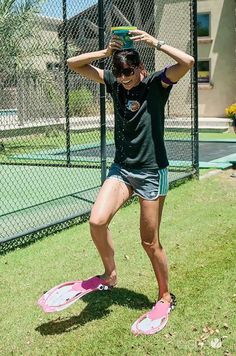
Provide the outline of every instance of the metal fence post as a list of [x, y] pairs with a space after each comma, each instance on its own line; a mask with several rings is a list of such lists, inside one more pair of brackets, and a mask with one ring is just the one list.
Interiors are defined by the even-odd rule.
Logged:
[[[100, 84], [100, 114], [101, 136], [101, 183], [103, 183], [106, 177], [106, 103], [105, 90], [105, 86], [104, 84]], [[103, 0], [98, 0], [98, 15], [99, 37], [99, 50], [105, 49], [104, 48], [104, 7]], [[104, 59], [101, 59], [99, 65], [100, 69], [104, 70]]]
[[66, 148], [67, 162], [67, 166], [70, 166], [70, 132], [69, 105], [69, 70], [67, 65], [68, 51], [68, 41], [67, 37], [68, 33], [66, 30], [67, 20], [67, 0], [62, 0], [63, 20], [63, 32], [62, 30], [63, 36], [63, 59], [64, 81], [64, 87], [65, 109], [66, 131]]
[[193, 29], [193, 54], [195, 61], [195, 63], [193, 71], [193, 98], [194, 114], [194, 118], [193, 125], [194, 123], [193, 132], [193, 167], [195, 171], [195, 175], [199, 178], [199, 140], [198, 119], [198, 51], [197, 18], [197, 1], [193, 0], [192, 3], [192, 9], [193, 19], [192, 23]]

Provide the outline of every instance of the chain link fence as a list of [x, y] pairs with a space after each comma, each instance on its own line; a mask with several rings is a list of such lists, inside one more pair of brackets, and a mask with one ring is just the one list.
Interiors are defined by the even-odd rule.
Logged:
[[[98, 50], [108, 43], [111, 33], [111, 27], [133, 25], [172, 45], [196, 56], [196, 6], [193, 0], [129, 0], [83, 0], [57, 1], [18, 0], [0, 2], [1, 21], [0, 108], [0, 174], [1, 178], [0, 231], [0, 247], [1, 251], [27, 243], [37, 238], [77, 223], [88, 216], [96, 195], [114, 155], [114, 146], [113, 133], [114, 124], [112, 103], [109, 97], [104, 97], [104, 88], [69, 71], [65, 59], [80, 53]], [[173, 90], [166, 109], [166, 145], [170, 162], [170, 181], [174, 182], [198, 173], [197, 101], [196, 74], [194, 71], [184, 77]], [[142, 44], [137, 44], [137, 48], [149, 73], [161, 69], [172, 62], [167, 56]], [[110, 59], [94, 64], [110, 68], [111, 64]]]

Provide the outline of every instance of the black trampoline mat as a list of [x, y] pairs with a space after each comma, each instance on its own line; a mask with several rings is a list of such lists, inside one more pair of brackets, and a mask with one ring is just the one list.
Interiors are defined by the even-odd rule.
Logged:
[[202, 161], [207, 162], [227, 156], [232, 154], [236, 154], [236, 142], [199, 142], [199, 160]]

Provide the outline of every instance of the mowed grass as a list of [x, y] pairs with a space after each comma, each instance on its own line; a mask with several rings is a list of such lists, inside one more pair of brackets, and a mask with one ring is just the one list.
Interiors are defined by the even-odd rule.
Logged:
[[227, 140], [225, 141], [230, 140], [236, 141], [236, 134], [232, 132], [218, 132], [220, 133], [214, 132], [200, 132], [199, 135], [199, 139], [202, 140]]
[[232, 355], [236, 353], [236, 320], [235, 316], [236, 302], [236, 221], [235, 217], [236, 187], [236, 179], [230, 177], [231, 171], [225, 171], [211, 178], [191, 181], [171, 190], [166, 201], [161, 229], [162, 241], [169, 257], [171, 290], [177, 295], [178, 303], [176, 310], [171, 313], [168, 324], [164, 330], [157, 335], [134, 337], [130, 331], [130, 326], [137, 318], [151, 307], [156, 298], [157, 292], [155, 280], [149, 261], [140, 244], [139, 237], [139, 205], [134, 203], [121, 210], [114, 219], [111, 226], [115, 244], [119, 282], [117, 288], [110, 292], [98, 292], [91, 294], [64, 311], [52, 314], [44, 314], [35, 303], [43, 292], [57, 284], [69, 280], [84, 278], [103, 272], [100, 260], [89, 235], [88, 222], [42, 240], [26, 248], [17, 250], [1, 257], [0, 262], [1, 289], [0, 294], [0, 332], [1, 336], [0, 355], [154, 355]]

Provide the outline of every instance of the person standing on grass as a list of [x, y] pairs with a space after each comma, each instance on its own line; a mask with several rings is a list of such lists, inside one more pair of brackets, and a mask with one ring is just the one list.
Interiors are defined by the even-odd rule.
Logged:
[[[144, 31], [140, 30], [133, 30], [128, 33], [134, 42], [145, 42], [150, 48], [155, 48], [175, 60], [176, 64], [166, 67], [160, 71], [149, 75], [140, 59], [138, 51], [131, 49], [122, 49], [123, 42], [116, 35], [112, 37], [106, 49], [94, 52], [86, 53], [67, 59], [68, 67], [80, 75], [98, 83], [105, 84], [107, 91], [113, 97], [115, 122], [115, 158], [107, 177], [100, 190], [90, 216], [90, 229], [93, 240], [100, 255], [104, 266], [104, 274], [100, 276], [105, 285], [115, 286], [117, 282], [117, 275], [112, 238], [109, 225], [113, 217], [123, 204], [134, 194], [138, 195], [140, 206], [140, 225], [141, 243], [151, 262], [157, 281], [159, 293], [156, 304], [151, 311], [146, 313], [133, 324], [131, 331], [135, 334], [151, 334], [160, 330], [167, 324], [168, 314], [175, 304], [175, 296], [169, 291], [167, 258], [160, 240], [159, 232], [163, 207], [168, 188], [168, 161], [164, 141], [164, 109], [173, 84], [179, 81], [194, 65], [194, 58], [182, 51], [160, 41]], [[93, 61], [106, 58], [112, 56], [112, 70], [103, 70], [91, 64]]]

